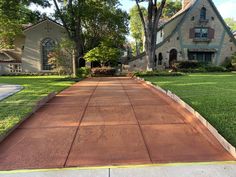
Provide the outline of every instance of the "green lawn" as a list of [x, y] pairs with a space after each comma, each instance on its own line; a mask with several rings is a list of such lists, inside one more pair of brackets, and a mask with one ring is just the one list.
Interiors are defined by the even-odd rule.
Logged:
[[39, 100], [43, 97], [52, 92], [55, 91], [57, 92], [69, 86], [74, 82], [63, 80], [63, 77], [51, 76], [33, 76], [35, 77], [29, 76], [0, 76], [0, 83], [17, 84], [21, 85], [25, 88], [16, 94], [5, 99], [0, 102], [0, 137], [4, 134], [12, 127], [16, 124], [28, 113], [32, 111], [32, 109], [37, 102]]
[[171, 91], [180, 97], [186, 102], [194, 108], [206, 118], [219, 132], [222, 135], [233, 145], [236, 146], [236, 74], [228, 73], [213, 73], [209, 74], [190, 74], [185, 76], [175, 77], [145, 77], [145, 79], [150, 81], [153, 83], [158, 85], [167, 90], [167, 89]]

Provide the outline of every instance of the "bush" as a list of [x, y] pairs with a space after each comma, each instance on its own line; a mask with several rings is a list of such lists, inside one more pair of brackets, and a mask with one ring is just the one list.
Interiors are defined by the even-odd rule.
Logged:
[[205, 67], [206, 71], [209, 72], [227, 72], [228, 71], [225, 67], [219, 66], [209, 66]]
[[92, 76], [114, 76], [116, 72], [116, 69], [114, 68], [107, 67], [104, 67], [100, 68], [92, 68], [91, 72], [92, 74]]
[[136, 76], [144, 77], [147, 76], [182, 76], [185, 74], [178, 72], [167, 72], [161, 71], [163, 72], [157, 71], [144, 71], [142, 72], [137, 72], [133, 74]]
[[176, 68], [179, 69], [186, 69], [193, 68], [191, 69], [195, 68], [199, 68], [203, 66], [203, 64], [199, 62], [195, 61], [181, 61], [177, 63], [176, 64]]
[[227, 68], [227, 69], [231, 69], [233, 67], [232, 62], [232, 58], [229, 58], [227, 57], [224, 62], [223, 62], [221, 66]]
[[77, 72], [77, 77], [82, 78], [88, 77], [91, 73], [91, 69], [87, 67], [82, 67], [78, 69]]
[[206, 72], [206, 69], [203, 67], [198, 67], [200, 68], [197, 68], [193, 69], [195, 68], [182, 69], [178, 69], [179, 72], [188, 73], [199, 73]]

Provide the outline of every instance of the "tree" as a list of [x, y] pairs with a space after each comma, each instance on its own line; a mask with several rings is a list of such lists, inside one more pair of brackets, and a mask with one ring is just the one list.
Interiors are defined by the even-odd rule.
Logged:
[[[141, 19], [139, 15], [139, 11], [137, 6], [133, 6], [135, 7], [131, 8], [129, 15], [130, 15], [130, 27], [131, 35], [135, 40], [135, 47], [132, 48], [134, 48], [137, 55], [138, 55], [141, 49], [142, 52], [143, 48], [143, 44], [144, 34], [144, 30], [142, 24]], [[145, 17], [146, 15], [147, 17], [147, 12], [145, 8], [144, 7], [140, 7], [141, 10]]]
[[101, 63], [101, 65], [102, 67], [116, 63], [121, 54], [119, 49], [110, 47], [103, 44], [102, 44], [97, 47], [89, 51], [84, 57], [88, 62], [93, 62], [95, 61]]
[[226, 24], [230, 27], [232, 31], [235, 31], [236, 29], [236, 20], [233, 18], [226, 18], [225, 20]]
[[[56, 8], [56, 15], [61, 21], [66, 30], [70, 40], [74, 42], [75, 46], [73, 54], [73, 72], [75, 77], [77, 65], [76, 64], [77, 58], [82, 58], [85, 52], [98, 45], [102, 41], [104, 41], [104, 36], [107, 36], [106, 39], [109, 42], [115, 42], [121, 38], [120, 34], [124, 34], [124, 29], [125, 29], [116, 24], [122, 23], [122, 27], [125, 18], [123, 13], [117, 9], [118, 0], [100, 0], [96, 1], [92, 0], [67, 0], [59, 6], [59, 0], [53, 0]], [[116, 20], [117, 17], [120, 20]], [[88, 47], [86, 49], [86, 43]]]
[[[137, 6], [139, 11], [139, 13], [143, 27], [145, 36], [145, 48], [147, 56], [147, 70], [154, 70], [154, 63], [156, 46], [157, 34], [158, 27], [159, 21], [162, 15], [162, 13], [166, 3], [166, 0], [163, 0], [161, 1], [159, 7], [157, 0], [135, 0]], [[142, 2], [146, 1], [148, 2], [148, 7], [147, 11], [148, 13], [146, 18], [140, 6], [140, 2]]]
[[40, 18], [40, 13], [38, 12], [32, 12], [32, 11], [28, 9], [28, 7], [31, 3], [35, 3], [44, 7], [50, 6], [48, 2], [43, 0], [17, 0], [19, 1], [13, 0], [0, 0], [0, 48], [12, 48], [13, 46], [13, 41], [16, 35], [19, 35], [22, 31], [22, 24], [32, 22], [34, 22]]
[[[174, 15], [180, 10], [181, 10], [182, 6], [181, 0], [167, 0], [166, 2], [165, 9], [164, 7], [162, 17], [165, 18], [170, 18]], [[160, 5], [160, 2], [157, 4]]]
[[60, 75], [65, 75], [63, 74], [70, 75], [72, 74], [71, 64], [72, 66], [72, 57], [74, 45], [74, 43], [67, 39], [62, 39], [62, 40], [49, 55], [49, 64], [51, 64], [53, 69], [53, 71], [57, 72]]

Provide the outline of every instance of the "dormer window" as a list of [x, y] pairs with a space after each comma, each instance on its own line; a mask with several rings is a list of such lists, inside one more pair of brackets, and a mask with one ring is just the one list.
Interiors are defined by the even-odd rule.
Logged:
[[204, 7], [202, 7], [200, 13], [200, 20], [206, 20], [206, 8]]

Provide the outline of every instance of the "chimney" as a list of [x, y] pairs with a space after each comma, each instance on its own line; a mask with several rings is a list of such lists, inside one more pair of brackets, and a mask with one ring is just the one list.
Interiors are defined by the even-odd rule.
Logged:
[[192, 0], [182, 0], [182, 9], [185, 9], [188, 4], [191, 3]]

